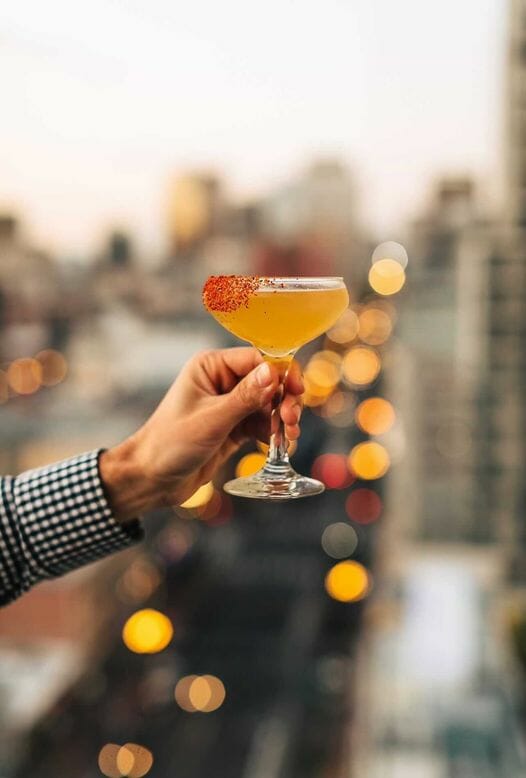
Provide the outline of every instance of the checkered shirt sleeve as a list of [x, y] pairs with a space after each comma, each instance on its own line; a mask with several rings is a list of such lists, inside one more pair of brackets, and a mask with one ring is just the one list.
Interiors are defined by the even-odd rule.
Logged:
[[142, 539], [143, 531], [138, 519], [121, 525], [113, 516], [105, 496], [99, 472], [98, 461], [101, 450], [95, 450], [48, 466], [24, 472], [17, 477], [5, 476], [0, 479], [0, 606], [10, 602], [41, 580], [58, 576], [132, 545]]

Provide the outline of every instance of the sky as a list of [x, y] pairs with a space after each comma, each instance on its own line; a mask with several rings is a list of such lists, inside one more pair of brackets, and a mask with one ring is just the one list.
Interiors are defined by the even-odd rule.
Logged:
[[412, 0], [274, 0], [262, 2], [197, 0], [91, 0], [88, 4], [58, 0], [19, 0], [0, 6], [0, 210], [16, 210], [36, 242], [63, 255], [83, 255], [97, 247], [106, 231], [117, 225], [129, 228], [143, 250], [161, 249], [167, 192], [172, 176], [196, 168], [218, 171], [235, 201], [260, 196], [295, 175], [315, 156], [336, 156], [349, 165], [356, 180], [359, 214], [380, 240], [398, 237], [403, 226], [426, 206], [432, 181], [440, 174], [474, 174], [481, 183], [481, 191], [490, 202], [498, 202], [501, 174], [506, 0], [441, 0], [440, 4]]

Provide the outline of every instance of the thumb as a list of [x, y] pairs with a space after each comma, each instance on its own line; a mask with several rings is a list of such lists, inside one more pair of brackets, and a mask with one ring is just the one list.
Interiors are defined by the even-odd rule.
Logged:
[[279, 380], [277, 372], [269, 363], [263, 362], [240, 381], [231, 392], [223, 396], [224, 404], [221, 410], [225, 422], [231, 428], [253, 413], [265, 407], [271, 400], [278, 387]]

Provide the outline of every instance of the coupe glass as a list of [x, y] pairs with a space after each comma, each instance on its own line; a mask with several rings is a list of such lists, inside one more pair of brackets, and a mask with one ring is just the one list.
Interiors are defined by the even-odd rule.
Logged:
[[[267, 459], [262, 469], [253, 475], [229, 481], [223, 486], [226, 492], [237, 496], [270, 500], [286, 500], [314, 495], [323, 491], [325, 487], [320, 481], [297, 474], [289, 462], [288, 443], [280, 413], [280, 407], [289, 366], [298, 349], [330, 328], [348, 306], [348, 294], [343, 279], [339, 277], [279, 277], [269, 278], [226, 276], [208, 278], [203, 296], [205, 306], [221, 325], [233, 334], [258, 348], [265, 360], [277, 366], [280, 377], [280, 387], [272, 403], [270, 440]], [[214, 302], [214, 287], [221, 288], [221, 298], [227, 304]]]

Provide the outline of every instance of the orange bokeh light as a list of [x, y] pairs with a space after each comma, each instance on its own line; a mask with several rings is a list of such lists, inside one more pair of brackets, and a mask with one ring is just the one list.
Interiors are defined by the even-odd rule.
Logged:
[[327, 333], [328, 338], [334, 343], [341, 344], [348, 343], [355, 339], [358, 334], [359, 328], [359, 321], [355, 312], [350, 308], [343, 313], [335, 324]]
[[325, 588], [330, 597], [341, 602], [354, 602], [364, 598], [370, 590], [370, 578], [368, 573], [364, 566], [358, 562], [354, 561], [344, 561], [336, 564], [329, 571], [325, 579]]
[[236, 472], [236, 477], [248, 477], [258, 472], [264, 465], [267, 457], [261, 452], [252, 452], [242, 457], [237, 464], [235, 474]]
[[355, 446], [350, 453], [348, 460], [348, 464], [351, 471], [357, 477], [366, 480], [373, 480], [382, 477], [388, 471], [390, 464], [390, 458], [385, 448], [375, 441], [366, 441]]
[[357, 407], [355, 417], [357, 425], [365, 432], [371, 435], [379, 435], [386, 432], [391, 428], [395, 421], [396, 417], [393, 407], [387, 400], [379, 397], [374, 397], [365, 400]]
[[47, 349], [38, 353], [35, 358], [40, 364], [42, 368], [42, 384], [45, 386], [53, 386], [61, 382], [65, 377], [67, 373], [67, 362], [63, 355], [58, 351], [51, 349]]
[[345, 378], [348, 383], [354, 386], [365, 386], [371, 384], [377, 377], [381, 368], [381, 362], [377, 353], [372, 349], [365, 346], [357, 346], [350, 349], [343, 358], [342, 371]]
[[143, 609], [131, 615], [125, 623], [122, 634], [123, 640], [127, 648], [134, 653], [151, 654], [162, 651], [170, 642], [173, 636], [173, 627], [169, 618], [155, 609]]
[[363, 310], [359, 317], [360, 327], [360, 340], [368, 345], [375, 346], [383, 344], [390, 337], [392, 330], [392, 323], [391, 319], [387, 313], [379, 308], [370, 307]]
[[35, 393], [42, 386], [42, 375], [43, 373], [41, 364], [37, 360], [29, 358], [22, 358], [13, 361], [7, 369], [7, 378], [10, 388], [19, 395], [29, 395]]
[[369, 283], [372, 288], [378, 295], [389, 296], [394, 294], [401, 290], [405, 283], [405, 272], [399, 263], [395, 259], [385, 258], [375, 262], [370, 269], [368, 277]]

